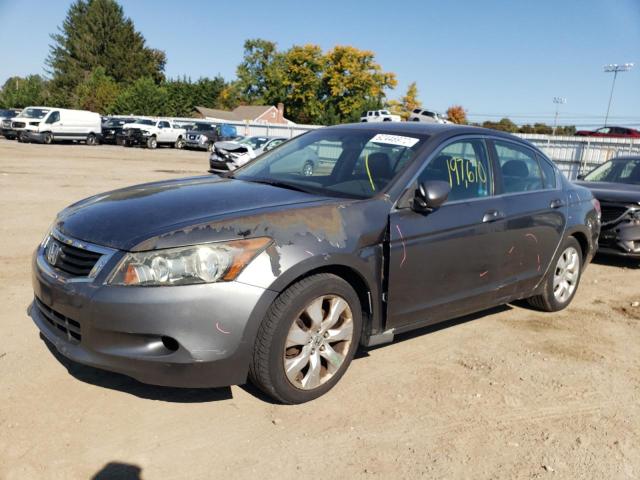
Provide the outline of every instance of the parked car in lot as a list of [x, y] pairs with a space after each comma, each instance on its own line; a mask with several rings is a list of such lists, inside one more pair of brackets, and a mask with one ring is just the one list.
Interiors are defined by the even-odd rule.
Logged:
[[276, 147], [288, 139], [281, 137], [253, 136], [251, 137], [245, 137], [239, 140], [216, 142], [209, 158], [210, 172], [221, 172], [233, 170], [245, 164], [262, 153]]
[[56, 108], [51, 108], [43, 118], [33, 121], [29, 121], [21, 132], [21, 140], [24, 142], [33, 142], [49, 144], [59, 141], [84, 141], [88, 145], [95, 145], [100, 142], [101, 132], [101, 118], [98, 113], [87, 111]]
[[151, 149], [155, 149], [160, 145], [167, 145], [181, 150], [185, 144], [185, 136], [186, 132], [184, 128], [180, 128], [172, 122], [168, 120], [159, 119], [155, 120], [149, 119], [138, 119], [135, 122], [123, 125], [122, 130], [117, 137], [117, 143], [126, 147], [139, 146], [144, 146]]
[[237, 131], [235, 126], [226, 124], [222, 124], [218, 125], [210, 123], [200, 122], [196, 122], [188, 128], [185, 137], [186, 140], [185, 147], [202, 150], [213, 151], [214, 142], [234, 139], [237, 135]]
[[594, 196], [600, 201], [602, 214], [602, 229], [599, 241], [599, 252], [628, 257], [640, 258], [640, 156], [628, 156], [615, 158], [599, 166], [580, 179], [577, 183], [590, 189]]
[[[22, 137], [22, 133], [30, 122], [37, 123], [45, 117], [49, 113], [50, 109], [49, 107], [30, 106], [21, 111], [19, 115], [11, 119], [9, 132], [9, 135], [16, 138], [21, 141]], [[7, 126], [5, 122], [3, 122], [3, 129]]]
[[578, 136], [607, 137], [614, 138], [640, 138], [640, 131], [631, 128], [623, 127], [609, 126], [600, 128], [594, 131], [582, 130], [576, 132], [575, 135]]
[[[328, 392], [344, 374], [360, 344], [367, 346], [393, 341], [394, 335], [526, 297], [534, 307], [551, 312], [567, 307], [576, 293], [582, 272], [595, 253], [599, 227], [598, 205], [588, 189], [570, 183], [541, 151], [522, 139], [500, 132], [473, 127], [403, 123], [344, 125], [313, 130], [289, 141], [225, 176], [204, 176], [151, 183], [100, 194], [74, 204], [60, 212], [33, 257], [34, 302], [29, 312], [44, 337], [64, 356], [79, 362], [129, 375], [147, 383], [187, 387], [210, 387], [243, 383], [248, 378], [269, 395], [284, 403], [302, 403]], [[333, 169], [324, 175], [304, 176], [301, 166], [292, 173], [278, 167], [293, 158], [302, 163], [305, 149], [332, 151]]]
[[400, 122], [402, 118], [398, 115], [391, 114], [388, 110], [375, 110], [373, 111], [368, 111], [363, 114], [360, 119], [361, 122], [392, 122], [390, 121]]
[[108, 119], [102, 123], [102, 142], [110, 144], [116, 144], [118, 135], [121, 134], [124, 125], [131, 123], [133, 123], [138, 119], [130, 117], [126, 118], [122, 117], [113, 117]]
[[11, 129], [11, 119], [19, 115], [20, 111], [15, 109], [0, 109], [0, 135], [1, 135], [8, 139], [15, 139], [16, 135], [15, 131]]
[[418, 108], [412, 111], [409, 117], [408, 121], [422, 122], [431, 123], [439, 123], [443, 124], [450, 123], [446, 118], [435, 112]]

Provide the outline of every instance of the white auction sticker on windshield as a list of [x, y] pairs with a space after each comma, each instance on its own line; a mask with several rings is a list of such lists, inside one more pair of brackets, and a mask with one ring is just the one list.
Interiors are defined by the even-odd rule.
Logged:
[[411, 147], [415, 145], [420, 140], [417, 138], [404, 136], [385, 134], [377, 134], [369, 141], [375, 143], [380, 143], [394, 145], [406, 147]]

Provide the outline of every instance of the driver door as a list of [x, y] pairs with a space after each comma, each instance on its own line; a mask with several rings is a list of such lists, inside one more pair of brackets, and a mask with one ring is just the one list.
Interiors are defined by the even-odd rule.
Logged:
[[447, 181], [451, 188], [449, 198], [441, 207], [429, 213], [418, 213], [409, 208], [397, 209], [390, 214], [388, 300], [388, 314], [387, 327], [399, 329], [429, 324], [482, 309], [497, 303], [504, 291], [499, 265], [504, 246], [502, 239], [504, 206], [500, 197], [494, 196], [493, 167], [489, 159], [487, 146], [482, 138], [464, 138], [447, 144], [431, 157], [418, 177], [418, 182], [430, 180]]

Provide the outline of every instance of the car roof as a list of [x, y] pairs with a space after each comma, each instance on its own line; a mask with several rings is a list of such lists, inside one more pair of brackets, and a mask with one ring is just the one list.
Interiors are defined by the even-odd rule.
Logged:
[[438, 135], [448, 133], [452, 135], [477, 134], [496, 136], [525, 141], [521, 138], [502, 131], [473, 126], [452, 124], [422, 123], [424, 122], [389, 122], [373, 123], [363, 122], [361, 123], [355, 123], [338, 125], [326, 128], [336, 129], [341, 128], [359, 130], [377, 130], [400, 134], [405, 134]]

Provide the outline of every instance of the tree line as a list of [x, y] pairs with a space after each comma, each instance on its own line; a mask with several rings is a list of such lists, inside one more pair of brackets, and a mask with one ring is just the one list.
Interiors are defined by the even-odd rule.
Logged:
[[[192, 116], [196, 106], [230, 109], [242, 104], [273, 105], [282, 102], [286, 108], [285, 116], [297, 123], [326, 125], [358, 121], [363, 111], [387, 108], [406, 119], [413, 109], [421, 107], [415, 82], [409, 85], [406, 94], [398, 100], [387, 99], [386, 91], [397, 86], [396, 74], [382, 70], [373, 52], [349, 46], [336, 46], [326, 52], [314, 44], [295, 45], [286, 50], [279, 50], [276, 43], [262, 39], [250, 39], [245, 42], [243, 57], [236, 70], [236, 79], [229, 81], [220, 76], [192, 79], [187, 77], [170, 79], [165, 77], [166, 54], [148, 46], [145, 39], [115, 0], [76, 0], [70, 7], [58, 32], [52, 35], [49, 55], [45, 61], [47, 76], [9, 77], [0, 90], [0, 107], [8, 108], [32, 105], [54, 106], [91, 110], [106, 114], [133, 114], [157, 116]], [[465, 109], [455, 104], [446, 113], [454, 123], [468, 124]], [[485, 122], [483, 126], [508, 131], [518, 131], [530, 126], [518, 127], [509, 120], [505, 119], [498, 122]], [[539, 133], [544, 126], [537, 124], [529, 128]]]

